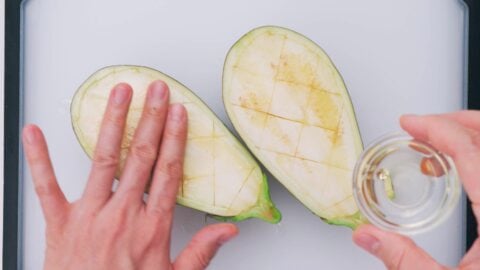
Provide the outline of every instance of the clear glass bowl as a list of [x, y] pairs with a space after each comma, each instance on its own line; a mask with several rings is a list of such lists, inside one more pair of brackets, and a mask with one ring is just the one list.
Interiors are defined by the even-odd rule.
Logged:
[[365, 149], [356, 164], [353, 175], [353, 193], [360, 210], [370, 223], [382, 229], [404, 234], [413, 234], [428, 230], [444, 221], [451, 213], [458, 202], [461, 189], [455, 165], [450, 157], [441, 153], [427, 143], [416, 140], [405, 134], [394, 134], [379, 138]]

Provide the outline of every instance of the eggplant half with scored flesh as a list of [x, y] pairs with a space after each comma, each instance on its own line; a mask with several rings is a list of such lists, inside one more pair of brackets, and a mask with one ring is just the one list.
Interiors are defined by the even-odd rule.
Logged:
[[363, 148], [361, 138], [350, 98], [342, 78], [327, 54], [311, 40], [293, 31], [280, 27], [266, 26], [252, 30], [239, 39], [230, 50], [226, 59], [223, 74], [223, 101], [230, 120], [248, 147], [259, 160], [291, 193], [313, 212], [328, 223], [347, 226], [353, 228], [366, 221], [359, 211], [352, 195], [352, 174], [355, 163]]
[[273, 223], [279, 222], [281, 216], [279, 212], [271, 202], [268, 187], [265, 177], [257, 163], [251, 155], [214, 114], [194, 93], [174, 79], [156, 70], [150, 68], [137, 66], [111, 66], [99, 70], [91, 76], [80, 86], [73, 99], [71, 109], [71, 118], [74, 130], [78, 140], [88, 156], [92, 157], [99, 133], [101, 123], [110, 91], [117, 83], [125, 82], [131, 85], [134, 91], [127, 118], [127, 122], [121, 148], [121, 158], [116, 177], [120, 176], [129, 150], [130, 144], [141, 115], [148, 85], [155, 80], [162, 80], [170, 87], [170, 103], [182, 103], [186, 108], [188, 115], [188, 133], [183, 178], [178, 191], [177, 202], [182, 205], [200, 210], [226, 220], [238, 221], [254, 217]]

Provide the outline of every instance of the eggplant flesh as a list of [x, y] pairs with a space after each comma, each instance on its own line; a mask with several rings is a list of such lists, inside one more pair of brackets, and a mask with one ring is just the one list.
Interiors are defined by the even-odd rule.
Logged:
[[327, 54], [314, 42], [296, 32], [280, 27], [266, 26], [252, 30], [239, 39], [230, 50], [226, 59], [223, 74], [223, 100], [227, 113], [235, 128], [250, 150], [269, 171], [299, 200], [314, 213], [328, 223], [347, 226], [354, 228], [365, 221], [358, 209], [352, 194], [352, 175], [355, 163], [363, 148], [352, 104], [343, 80]]

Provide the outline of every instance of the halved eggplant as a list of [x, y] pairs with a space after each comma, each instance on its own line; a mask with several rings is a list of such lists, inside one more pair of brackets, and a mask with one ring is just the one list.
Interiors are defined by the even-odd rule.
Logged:
[[281, 27], [268, 26], [255, 29], [246, 34], [235, 43], [228, 53], [224, 68], [223, 81], [223, 99], [226, 110], [235, 128], [251, 151], [280, 182], [297, 198], [313, 212], [328, 223], [348, 226], [353, 228], [366, 221], [359, 213], [352, 194], [352, 174], [355, 163], [363, 147], [350, 97], [339, 73], [326, 53], [312, 41], [293, 31]]
[[186, 107], [188, 114], [188, 134], [183, 179], [178, 192], [177, 200], [179, 204], [200, 210], [216, 216], [235, 221], [256, 217], [272, 223], [277, 223], [280, 219], [280, 214], [271, 201], [266, 180], [259, 166], [250, 154], [238, 141], [206, 105], [186, 87], [167, 75], [153, 69], [137, 66], [110, 66], [97, 71], [83, 83], [76, 93], [72, 101], [71, 112], [73, 127], [78, 140], [88, 156], [92, 157], [96, 144], [100, 126], [106, 106], [110, 90], [118, 83], [125, 82], [131, 85], [134, 91], [132, 100], [127, 119], [127, 123], [121, 148], [121, 160], [117, 176], [121, 174], [131, 141], [140, 118], [148, 85], [155, 80], [163, 80], [170, 87], [170, 103], [181, 103]]

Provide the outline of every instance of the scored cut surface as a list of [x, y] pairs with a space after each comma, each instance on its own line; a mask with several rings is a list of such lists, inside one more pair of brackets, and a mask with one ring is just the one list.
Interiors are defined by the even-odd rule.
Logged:
[[326, 54], [311, 41], [290, 30], [276, 27], [262, 27], [251, 31], [239, 40], [232, 48], [228, 55], [224, 70], [224, 100], [227, 111], [236, 129], [252, 151], [267, 168], [300, 200], [317, 215], [333, 222], [349, 224], [348, 217], [356, 214], [358, 210], [352, 197], [351, 176], [356, 159], [363, 148], [348, 94], [341, 78]]
[[[179, 188], [177, 200], [181, 204], [207, 212], [215, 215], [233, 217], [241, 215], [241, 219], [251, 217], [257, 217], [266, 219], [272, 222], [279, 222], [271, 218], [278, 214], [270, 201], [266, 184], [261, 169], [252, 157], [202, 101], [181, 84], [164, 74], [149, 68], [133, 66], [115, 66], [102, 69], [89, 78], [80, 88], [77, 92], [72, 103], [72, 121], [75, 132], [82, 146], [91, 158], [93, 154], [111, 88], [122, 81], [130, 84], [134, 91], [121, 148], [121, 159], [117, 176], [121, 175], [134, 133], [141, 116], [148, 85], [155, 80], [164, 80], [170, 88], [170, 103], [182, 103], [186, 108], [188, 115], [188, 131], [183, 180]], [[255, 212], [259, 209], [273, 213]], [[264, 208], [268, 205], [273, 208]]]

